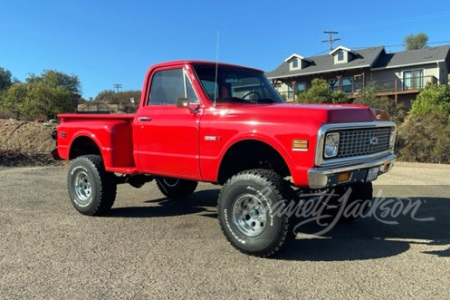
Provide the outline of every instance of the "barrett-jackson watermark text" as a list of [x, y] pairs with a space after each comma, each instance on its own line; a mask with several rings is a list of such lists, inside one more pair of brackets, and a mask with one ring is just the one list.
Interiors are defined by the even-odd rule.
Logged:
[[[349, 201], [352, 190], [350, 187], [343, 195], [335, 195], [333, 191], [316, 195], [306, 195], [301, 197], [300, 200], [285, 202], [279, 202], [271, 208], [274, 215], [286, 215], [291, 218], [295, 216], [300, 222], [294, 225], [293, 229], [296, 233], [302, 226], [314, 222], [323, 229], [313, 234], [322, 235], [328, 232], [343, 218], [372, 218], [384, 224], [393, 225], [398, 225], [400, 217], [408, 216], [413, 220], [419, 222], [426, 222], [435, 221], [435, 217], [418, 217], [418, 213], [424, 201], [420, 199], [413, 200], [406, 197], [387, 198], [382, 196], [381, 190], [375, 198], [356, 201]], [[270, 188], [266, 188], [262, 192], [266, 195], [270, 194]]]

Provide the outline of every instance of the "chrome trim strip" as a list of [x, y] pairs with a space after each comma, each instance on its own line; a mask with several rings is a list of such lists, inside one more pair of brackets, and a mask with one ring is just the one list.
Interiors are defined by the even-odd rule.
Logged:
[[377, 166], [380, 166], [390, 162], [395, 161], [397, 155], [393, 154], [388, 154], [390, 155], [363, 163], [339, 167], [333, 167], [313, 168], [308, 171], [308, 180], [310, 188], [315, 189], [319, 189], [327, 187], [328, 181], [328, 175], [350, 171], [365, 169]]
[[347, 123], [326, 124], [320, 127], [317, 138], [315, 158], [315, 164], [318, 166], [322, 166], [337, 165], [367, 160], [377, 158], [393, 152], [393, 149], [382, 152], [364, 156], [359, 156], [346, 158], [334, 159], [323, 159], [324, 140], [327, 132], [333, 130], [363, 129], [367, 129], [383, 127], [394, 127], [394, 134], [396, 134], [397, 128], [395, 123], [390, 121], [375, 121], [373, 122]]

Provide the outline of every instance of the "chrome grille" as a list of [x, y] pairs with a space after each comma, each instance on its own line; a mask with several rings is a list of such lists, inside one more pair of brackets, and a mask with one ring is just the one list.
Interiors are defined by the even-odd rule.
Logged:
[[389, 150], [389, 141], [392, 128], [390, 127], [380, 127], [378, 128], [359, 129], [343, 130], [338, 131], [340, 135], [338, 155], [334, 158], [344, 158], [371, 155]]

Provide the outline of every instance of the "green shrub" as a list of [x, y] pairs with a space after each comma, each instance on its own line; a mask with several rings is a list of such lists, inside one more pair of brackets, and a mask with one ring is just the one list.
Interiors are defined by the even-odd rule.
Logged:
[[345, 93], [341, 91], [334, 91], [330, 89], [330, 86], [326, 80], [317, 78], [311, 81], [311, 88], [304, 92], [298, 94], [296, 101], [300, 103], [349, 103], [350, 101]]
[[412, 107], [410, 112], [413, 117], [423, 116], [432, 113], [440, 113], [450, 115], [450, 87], [446, 85], [429, 85], [419, 92], [416, 98], [412, 103]]

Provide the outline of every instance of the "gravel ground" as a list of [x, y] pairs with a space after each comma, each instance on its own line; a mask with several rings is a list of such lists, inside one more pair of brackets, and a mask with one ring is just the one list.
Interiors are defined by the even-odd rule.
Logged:
[[165, 199], [152, 182], [139, 190], [126, 185], [119, 186], [116, 204], [107, 217], [85, 217], [75, 211], [69, 202], [66, 190], [66, 166], [0, 168], [0, 299], [381, 299], [447, 299], [450, 292], [450, 166], [398, 163], [392, 172], [380, 178], [375, 187], [375, 194], [381, 197], [403, 197], [421, 204], [414, 216], [418, 219], [435, 218], [428, 222], [413, 220], [411, 211], [396, 218], [397, 225], [386, 224], [372, 216], [344, 225], [338, 225], [321, 237], [310, 233], [315, 230], [309, 227], [291, 244], [274, 258], [262, 259], [244, 255], [233, 249], [222, 235], [217, 220], [216, 202], [219, 187], [208, 184], [200, 184], [197, 192], [183, 200], [173, 201]]

